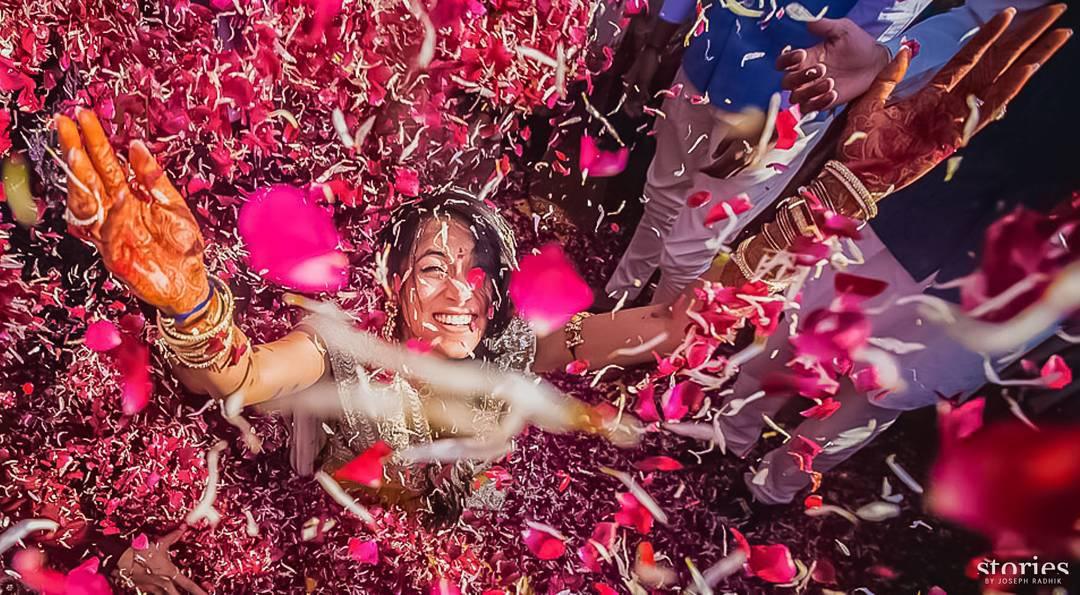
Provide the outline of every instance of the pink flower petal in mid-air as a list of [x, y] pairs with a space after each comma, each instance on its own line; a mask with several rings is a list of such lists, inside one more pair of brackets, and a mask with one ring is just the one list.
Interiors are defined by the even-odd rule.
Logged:
[[563, 325], [576, 313], [586, 309], [592, 303], [593, 295], [591, 289], [580, 276], [557, 244], [549, 244], [540, 249], [540, 253], [526, 256], [521, 259], [520, 268], [512, 273], [509, 288], [511, 300], [524, 317], [541, 336], [549, 334]]
[[952, 442], [942, 450], [931, 472], [927, 498], [930, 510], [939, 516], [978, 531], [993, 541], [1008, 537], [1018, 548], [1022, 544], [1047, 553], [1064, 553], [1075, 540], [1075, 523], [1080, 514], [1080, 424], [1044, 425], [1037, 432], [1019, 422], [1011, 421], [985, 426], [965, 439]]
[[735, 216], [750, 210], [752, 206], [746, 194], [741, 194], [729, 199], [719, 201], [718, 203], [711, 207], [705, 218], [705, 225], [710, 226], [729, 217], [727, 210], [723, 207], [727, 206]]
[[587, 372], [589, 368], [589, 362], [582, 360], [575, 360], [566, 365], [565, 372], [571, 375], [581, 375]]
[[394, 186], [395, 190], [403, 195], [410, 197], [414, 197], [418, 195], [420, 186], [418, 173], [415, 169], [407, 167], [398, 167], [395, 171], [395, 177]]
[[795, 144], [799, 136], [796, 127], [799, 123], [799, 119], [793, 112], [794, 108], [778, 111], [775, 123], [777, 138], [775, 148], [781, 150], [787, 150], [792, 148]]
[[939, 435], [939, 439], [943, 448], [950, 446], [956, 441], [965, 439], [982, 427], [985, 404], [985, 397], [978, 397], [969, 400], [960, 405], [956, 405], [944, 400], [939, 401], [937, 407]]
[[662, 411], [666, 420], [680, 420], [691, 411], [695, 411], [700, 406], [704, 396], [703, 388], [695, 382], [688, 380], [678, 383], [662, 397], [661, 402]]
[[448, 578], [440, 578], [432, 584], [428, 595], [462, 595], [461, 591], [456, 584], [452, 583]]
[[828, 418], [840, 408], [841, 403], [832, 397], [824, 397], [814, 406], [800, 412], [803, 417], [823, 420]]
[[90, 324], [87, 329], [84, 339], [86, 346], [93, 351], [98, 352], [104, 352], [109, 351], [120, 345], [122, 340], [119, 331], [114, 323], [106, 320], [99, 320]]
[[626, 167], [629, 155], [629, 150], [626, 146], [614, 151], [606, 151], [599, 148], [594, 139], [586, 134], [581, 137], [579, 164], [581, 171], [586, 172], [589, 177], [610, 177], [621, 173]]
[[538, 558], [542, 560], [551, 560], [556, 559], [564, 555], [566, 550], [565, 539], [561, 534], [547, 526], [537, 523], [528, 523], [528, 527], [522, 531], [523, 540], [530, 551]]
[[645, 459], [634, 464], [635, 468], [644, 471], [670, 471], [679, 470], [684, 467], [679, 461], [667, 456], [653, 456]]
[[746, 566], [748, 572], [769, 582], [778, 583], [788, 583], [796, 576], [797, 570], [788, 547], [782, 544], [766, 545], [750, 545], [743, 534], [735, 528], [730, 528], [738, 547], [748, 554]]
[[1063, 358], [1060, 355], [1056, 354], [1050, 357], [1043, 366], [1040, 371], [1040, 376], [1046, 384], [1046, 387], [1052, 389], [1059, 389], [1063, 388], [1072, 382], [1072, 372]]
[[645, 422], [655, 422], [660, 420], [659, 414], [655, 400], [655, 389], [654, 385], [650, 383], [646, 387], [639, 391], [637, 397], [633, 410], [636, 416]]
[[383, 475], [383, 461], [392, 453], [392, 449], [385, 441], [379, 441], [333, 473], [335, 478], [354, 482], [368, 487], [377, 488], [382, 485]]
[[620, 511], [616, 513], [614, 517], [617, 524], [624, 526], [636, 528], [641, 534], [648, 534], [652, 528], [653, 520], [653, 516], [638, 500], [633, 494], [626, 492], [622, 492], [617, 495], [617, 499], [621, 507]]
[[149, 547], [149, 538], [143, 533], [141, 533], [135, 537], [132, 542], [131, 547], [136, 550], [147, 550]]
[[348, 258], [338, 249], [340, 238], [329, 211], [309, 201], [306, 193], [295, 187], [284, 185], [275, 185], [253, 192], [240, 210], [238, 221], [239, 231], [248, 249], [250, 266], [271, 281], [299, 291], [334, 291], [344, 286], [347, 281]]
[[378, 552], [378, 543], [374, 540], [363, 540], [354, 537], [349, 539], [348, 546], [350, 556], [356, 561], [362, 564], [377, 564], [379, 555]]

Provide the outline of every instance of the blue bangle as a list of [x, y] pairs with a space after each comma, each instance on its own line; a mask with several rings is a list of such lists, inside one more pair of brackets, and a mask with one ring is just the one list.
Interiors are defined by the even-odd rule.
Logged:
[[176, 315], [171, 317], [176, 324], [181, 324], [188, 318], [197, 313], [208, 304], [213, 297], [215, 292], [214, 286], [215, 284], [213, 280], [208, 277], [209, 292], [207, 297], [192, 309], [186, 313]]

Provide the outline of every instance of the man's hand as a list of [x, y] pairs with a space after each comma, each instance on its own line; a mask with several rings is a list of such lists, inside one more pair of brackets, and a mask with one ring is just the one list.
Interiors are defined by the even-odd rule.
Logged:
[[781, 84], [783, 89], [791, 91], [791, 103], [798, 104], [803, 113], [823, 111], [836, 105], [843, 104], [864, 93], [871, 85], [879, 73], [890, 61], [888, 50], [850, 20], [845, 19], [823, 19], [808, 24], [809, 31], [823, 38], [823, 42], [808, 49], [790, 50], [780, 55], [776, 64], [777, 69], [785, 73]]

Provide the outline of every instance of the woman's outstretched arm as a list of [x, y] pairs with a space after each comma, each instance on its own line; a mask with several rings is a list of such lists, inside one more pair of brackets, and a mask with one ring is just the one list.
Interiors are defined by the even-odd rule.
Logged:
[[185, 202], [143, 143], [135, 140], [130, 147], [127, 166], [117, 158], [95, 113], [81, 108], [77, 112], [78, 123], [65, 116], [58, 116], [56, 123], [69, 174], [66, 221], [72, 234], [95, 245], [109, 270], [143, 300], [158, 309], [164, 323], [158, 327], [170, 331], [162, 338], [177, 377], [190, 390], [220, 398], [243, 389], [246, 405], [293, 393], [317, 382], [327, 371], [324, 354], [312, 334], [297, 329], [279, 341], [253, 346], [232, 321], [231, 298], [225, 286], [212, 283], [203, 262], [204, 241], [197, 224]]

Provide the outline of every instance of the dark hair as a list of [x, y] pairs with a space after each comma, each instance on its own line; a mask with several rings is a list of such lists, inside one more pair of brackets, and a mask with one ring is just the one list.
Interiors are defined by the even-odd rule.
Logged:
[[508, 293], [510, 274], [516, 263], [512, 233], [497, 212], [478, 199], [462, 191], [450, 190], [432, 195], [415, 202], [404, 204], [396, 209], [377, 239], [376, 250], [380, 253], [386, 251], [387, 280], [393, 289], [393, 275], [403, 275], [416, 240], [426, 222], [435, 216], [449, 216], [467, 226], [473, 233], [475, 244], [473, 254], [475, 265], [486, 273], [486, 281], [494, 290], [492, 296], [493, 315], [486, 328], [485, 338], [496, 336], [506, 328], [513, 316], [513, 309]]

